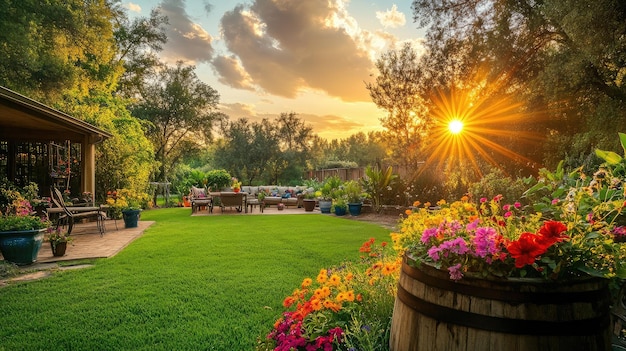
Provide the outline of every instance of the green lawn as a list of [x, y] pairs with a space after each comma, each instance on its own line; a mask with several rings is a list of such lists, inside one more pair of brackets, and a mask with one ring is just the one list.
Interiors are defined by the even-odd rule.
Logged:
[[[282, 300], [298, 286], [304, 277], [314, 277], [321, 268], [358, 258], [360, 245], [370, 237], [389, 241], [389, 231], [373, 224], [318, 214], [295, 215], [213, 216], [190, 217], [190, 209], [171, 208], [143, 212], [142, 219], [157, 221], [143, 235], [115, 257], [96, 261], [94, 267], [81, 270], [58, 272], [49, 278], [38, 281], [16, 284], [0, 289], [0, 305], [3, 311], [0, 326], [0, 350], [252, 350], [258, 337], [266, 334], [282, 311]], [[105, 235], [116, 235], [113, 230]]]

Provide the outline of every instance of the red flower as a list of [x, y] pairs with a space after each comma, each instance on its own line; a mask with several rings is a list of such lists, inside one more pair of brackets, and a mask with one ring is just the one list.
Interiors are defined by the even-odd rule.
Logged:
[[546, 248], [555, 243], [562, 241], [567, 238], [567, 234], [563, 234], [567, 231], [566, 225], [560, 222], [556, 221], [546, 221], [543, 225], [538, 232], [539, 239], [546, 247]]
[[539, 239], [538, 235], [526, 232], [520, 235], [519, 239], [510, 243], [507, 247], [507, 249], [513, 258], [515, 258], [515, 266], [520, 269], [526, 265], [532, 265], [539, 255], [543, 254], [546, 250], [548, 246], [545, 246]]

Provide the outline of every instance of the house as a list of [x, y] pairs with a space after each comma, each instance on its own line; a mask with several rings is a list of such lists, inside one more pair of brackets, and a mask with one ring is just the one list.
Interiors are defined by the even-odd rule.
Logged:
[[31, 182], [37, 183], [42, 196], [49, 196], [49, 190], [52, 185], [71, 189], [73, 195], [89, 192], [95, 195], [95, 145], [111, 137], [110, 133], [13, 91], [0, 85], [0, 178], [7, 178], [19, 186], [24, 186]]

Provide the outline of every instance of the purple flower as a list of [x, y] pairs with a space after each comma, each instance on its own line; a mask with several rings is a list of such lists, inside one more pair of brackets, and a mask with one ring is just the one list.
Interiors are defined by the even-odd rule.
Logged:
[[472, 231], [476, 230], [477, 227], [481, 220], [477, 219], [473, 221], [466, 226], [466, 230], [468, 231]]
[[449, 273], [450, 275], [450, 279], [455, 280], [460, 280], [463, 276], [462, 272], [461, 271], [461, 263], [457, 264], [448, 268]]
[[488, 255], [492, 255], [496, 253], [496, 244], [495, 240], [497, 233], [495, 229], [491, 227], [481, 227], [476, 230], [476, 233], [473, 239], [473, 244], [475, 248], [475, 254], [483, 258]]
[[424, 230], [421, 239], [422, 243], [427, 243], [430, 239], [435, 237], [437, 236], [438, 228], [429, 228]]
[[428, 251], [428, 254], [430, 258], [434, 260], [432, 261], [438, 261], [439, 259], [439, 254], [441, 251], [441, 249], [436, 246], [432, 246]]
[[[447, 241], [441, 244], [440, 247], [441, 251], [448, 251], [451, 253], [462, 255], [467, 253], [469, 250], [466, 243], [464, 239], [460, 237], [459, 237], [452, 240]], [[445, 255], [447, 258], [447, 253]]]

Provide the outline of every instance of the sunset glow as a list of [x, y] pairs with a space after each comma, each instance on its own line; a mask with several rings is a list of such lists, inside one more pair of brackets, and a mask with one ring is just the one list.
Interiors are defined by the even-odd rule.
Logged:
[[507, 100], [487, 100], [474, 97], [478, 95], [474, 92], [462, 92], [454, 90], [447, 93], [440, 92], [434, 97], [435, 105], [433, 113], [438, 124], [432, 134], [431, 142], [426, 152], [429, 156], [425, 163], [425, 168], [432, 166], [443, 168], [448, 164], [470, 166], [477, 174], [482, 175], [480, 163], [488, 163], [496, 167], [502, 166], [497, 158], [503, 156], [518, 163], [533, 167], [537, 166], [533, 161], [493, 141], [499, 138], [506, 137], [523, 143], [538, 140], [534, 135], [516, 130], [506, 128], [512, 126], [527, 117], [520, 112], [520, 105]]
[[451, 120], [448, 124], [448, 128], [450, 132], [451, 133], [456, 135], [457, 134], [461, 133], [463, 129], [463, 122], [457, 119], [453, 119], [455, 120]]

